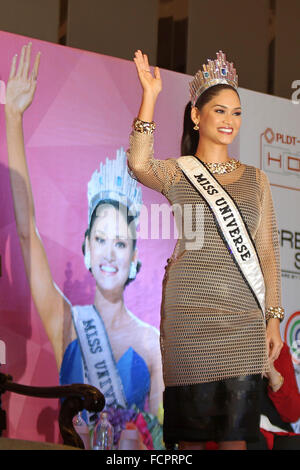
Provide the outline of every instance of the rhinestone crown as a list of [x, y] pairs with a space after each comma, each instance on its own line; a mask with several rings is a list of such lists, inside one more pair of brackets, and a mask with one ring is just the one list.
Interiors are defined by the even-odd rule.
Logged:
[[99, 202], [102, 200], [112, 199], [128, 207], [129, 211], [134, 215], [134, 221], [137, 227], [139, 221], [139, 217], [142, 205], [142, 191], [136, 180], [131, 177], [127, 171], [126, 154], [123, 148], [119, 148], [116, 153], [116, 159], [114, 160], [107, 158], [105, 163], [100, 162], [100, 171], [95, 170], [88, 184], [88, 203], [89, 207], [88, 214], [88, 224], [90, 224], [92, 215]]
[[217, 59], [214, 60], [208, 59], [207, 64], [203, 64], [203, 70], [199, 70], [195, 75], [193, 80], [189, 83], [190, 89], [191, 103], [194, 107], [198, 99], [205, 90], [215, 85], [222, 84], [226, 84], [231, 86], [236, 89], [238, 88], [238, 76], [232, 62], [230, 64], [226, 59], [226, 55], [221, 51], [215, 54], [217, 55]]

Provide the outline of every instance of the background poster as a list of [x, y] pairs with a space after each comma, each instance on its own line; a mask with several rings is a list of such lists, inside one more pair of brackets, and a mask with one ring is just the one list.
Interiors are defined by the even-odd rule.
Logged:
[[[133, 120], [140, 106], [141, 92], [134, 63], [122, 60], [33, 40], [32, 57], [41, 50], [41, 61], [35, 100], [24, 115], [24, 130], [26, 151], [35, 205], [37, 226], [47, 254], [53, 279], [73, 305], [93, 304], [95, 289], [93, 278], [85, 268], [82, 247], [88, 219], [87, 185], [93, 173], [106, 158], [114, 160], [119, 148], [127, 149]], [[6, 365], [1, 367], [1, 371], [11, 373], [15, 382], [40, 386], [49, 386], [58, 384], [58, 374], [52, 348], [31, 298], [16, 230], [8, 172], [4, 114], [2, 105], [0, 120], [1, 130], [0, 157], [1, 198], [2, 204], [0, 238], [2, 269], [0, 288], [1, 340], [6, 344]], [[161, 239], [159, 232], [154, 239], [138, 239], [137, 247], [142, 267], [135, 280], [124, 291], [126, 307], [137, 317], [158, 329], [160, 318], [161, 284], [167, 259], [172, 252], [176, 239]], [[179, 155], [180, 137], [184, 108], [188, 98], [188, 76], [162, 70], [164, 89], [158, 104], [155, 118], [158, 123], [154, 151], [161, 159]], [[52, 441], [58, 439], [58, 428], [54, 424], [59, 403], [49, 400], [39, 400], [6, 394], [3, 398], [3, 405], [8, 415], [8, 437]], [[16, 53], [20, 54], [21, 46], [28, 43], [28, 38], [1, 32], [1, 79], [7, 82], [12, 57]], [[165, 204], [166, 200], [161, 194], [142, 187], [143, 204], [150, 208], [150, 203]]]

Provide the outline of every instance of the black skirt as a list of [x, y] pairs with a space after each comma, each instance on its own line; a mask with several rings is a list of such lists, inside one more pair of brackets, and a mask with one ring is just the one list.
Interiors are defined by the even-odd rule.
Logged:
[[262, 379], [260, 374], [256, 375], [250, 375], [207, 383], [183, 386], [176, 386], [166, 387], [163, 398], [164, 410], [164, 418], [163, 433], [166, 446], [171, 446], [182, 441], [213, 441], [217, 442], [241, 440], [251, 442], [257, 441], [259, 437], [261, 390]]

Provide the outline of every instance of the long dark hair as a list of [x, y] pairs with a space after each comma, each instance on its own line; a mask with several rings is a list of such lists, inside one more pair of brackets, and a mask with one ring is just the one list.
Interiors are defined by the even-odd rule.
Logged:
[[[194, 155], [197, 149], [199, 141], [199, 133], [193, 129], [194, 124], [191, 118], [191, 102], [188, 102], [185, 108], [184, 116], [183, 131], [181, 142], [181, 155]], [[229, 85], [225, 84], [219, 84], [209, 88], [204, 92], [200, 96], [197, 101], [195, 105], [200, 112], [203, 107], [223, 90], [230, 89], [236, 92], [239, 98], [240, 98], [237, 90]]]

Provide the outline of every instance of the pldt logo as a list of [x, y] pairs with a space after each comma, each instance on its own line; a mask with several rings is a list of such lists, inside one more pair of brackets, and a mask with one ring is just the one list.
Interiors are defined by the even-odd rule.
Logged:
[[0, 104], [5, 104], [6, 100], [5, 101], [6, 93], [6, 86], [4, 81], [0, 80]]
[[278, 132], [274, 132], [272, 128], [267, 128], [263, 134], [264, 137], [267, 143], [270, 144], [276, 143], [279, 144], [291, 145], [296, 146], [297, 143], [300, 143], [300, 138], [296, 137], [298, 136], [293, 136]]
[[2, 365], [6, 364], [6, 346], [4, 342], [5, 341], [0, 340], [0, 366], [2, 363]]
[[[281, 177], [281, 180], [274, 181], [271, 183], [279, 186], [288, 187], [291, 189], [298, 189], [297, 183], [295, 178], [300, 178], [300, 151], [299, 153], [300, 136], [290, 134], [268, 127], [260, 136], [261, 157], [260, 168], [270, 173], [276, 174]], [[288, 179], [283, 180], [286, 176]], [[290, 179], [291, 176], [294, 180]]]

